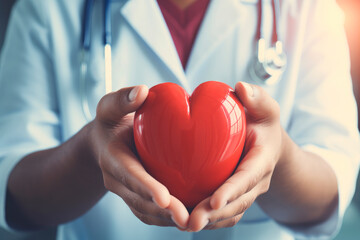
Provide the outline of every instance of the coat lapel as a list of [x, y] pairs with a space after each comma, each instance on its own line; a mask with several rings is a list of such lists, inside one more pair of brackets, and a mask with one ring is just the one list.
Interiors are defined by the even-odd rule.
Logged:
[[204, 19], [199, 31], [189, 59], [186, 71], [187, 76], [190, 76], [192, 72], [196, 70], [203, 60], [207, 58], [211, 53], [229, 34], [229, 33], [235, 29], [235, 26], [240, 22], [238, 21], [242, 16], [241, 11], [244, 9], [240, 7], [240, 0], [213, 0], [211, 1]]
[[[121, 13], [124, 18], [136, 33], [158, 58], [161, 63], [168, 69], [187, 91], [191, 89], [187, 80], [170, 33], [156, 0], [127, 0], [121, 9]], [[186, 75], [190, 76], [212, 52], [235, 28], [239, 21], [243, 16], [242, 12], [245, 8], [241, 8], [241, 1], [237, 0], [211, 0], [209, 7], [199, 31], [187, 64]], [[251, 0], [241, 0], [246, 2]]]
[[171, 71], [176, 79], [179, 81], [186, 90], [190, 90], [179, 58], [170, 33], [156, 0], [128, 0], [121, 9], [121, 13], [125, 19], [143, 41], [159, 59], [161, 63]]

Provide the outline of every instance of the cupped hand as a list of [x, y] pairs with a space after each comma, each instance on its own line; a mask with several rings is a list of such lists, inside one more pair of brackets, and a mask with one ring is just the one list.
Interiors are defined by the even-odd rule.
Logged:
[[91, 140], [95, 158], [102, 172], [105, 188], [121, 197], [129, 207], [134, 214], [143, 222], [150, 225], [167, 226], [176, 226], [181, 229], [187, 226], [189, 215], [185, 207], [178, 199], [171, 195], [166, 187], [149, 175], [143, 167], [137, 156], [133, 136], [133, 124], [134, 112], [140, 107], [147, 97], [148, 89], [146, 86], [137, 86], [130, 88], [125, 88], [107, 95], [102, 98], [98, 105], [96, 117], [92, 124]]
[[190, 216], [189, 223], [187, 231], [199, 231], [203, 229], [215, 229], [234, 226], [242, 217], [244, 213], [254, 202], [258, 196], [268, 191], [270, 184], [272, 175], [283, 151], [282, 136], [283, 130], [280, 124], [280, 111], [279, 106], [276, 101], [269, 96], [261, 87], [245, 83], [237, 82], [235, 90], [237, 95], [245, 108], [247, 120], [247, 130], [243, 158], [233, 175], [208, 198], [204, 200], [195, 207]]

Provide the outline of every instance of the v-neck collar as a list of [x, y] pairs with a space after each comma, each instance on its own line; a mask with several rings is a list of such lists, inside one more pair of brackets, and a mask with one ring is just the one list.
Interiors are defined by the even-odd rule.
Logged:
[[234, 29], [241, 15], [239, 6], [242, 4], [237, 0], [211, 0], [194, 44], [186, 69], [186, 75], [178, 55], [170, 33], [156, 0], [128, 0], [121, 9], [121, 13], [130, 26], [149, 48], [152, 51], [158, 56], [162, 64], [168, 68], [187, 91], [191, 89], [186, 76], [194, 71], [200, 66], [203, 61], [219, 44], [223, 40], [228, 36], [228, 33]]
[[191, 22], [197, 16], [199, 8], [203, 7], [207, 7], [208, 5], [209, 0], [197, 0], [190, 5], [184, 9], [180, 9], [176, 4], [169, 0], [157, 0], [160, 6], [165, 6], [162, 8], [166, 11], [170, 11], [172, 15], [172, 18], [176, 20], [179, 24], [183, 28]]

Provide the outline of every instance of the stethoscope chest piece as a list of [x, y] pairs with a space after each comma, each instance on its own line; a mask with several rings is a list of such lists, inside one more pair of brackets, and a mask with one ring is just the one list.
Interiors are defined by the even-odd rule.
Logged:
[[[287, 62], [286, 54], [282, 51], [282, 46], [271, 47], [266, 49], [260, 46], [258, 48], [258, 53], [254, 59], [251, 63], [252, 65], [249, 69], [251, 78], [261, 85], [267, 85], [269, 86], [277, 84], [280, 80], [282, 75], [286, 68]], [[262, 39], [259, 40], [259, 45], [263, 44], [262, 43]], [[281, 42], [276, 43], [281, 45]]]
[[265, 0], [259, 0], [258, 3], [259, 5], [257, 35], [258, 39], [257, 44], [257, 51], [253, 61], [250, 62], [249, 68], [249, 72], [251, 79], [260, 85], [274, 85], [278, 83], [281, 77], [285, 70], [287, 63], [287, 59], [286, 55], [284, 51], [283, 44], [279, 37], [278, 20], [279, 22], [280, 9], [279, 0], [271, 0], [273, 12], [273, 28], [272, 35], [269, 41], [269, 44], [266, 43], [264, 31], [263, 26], [265, 12], [264, 9], [265, 4]]

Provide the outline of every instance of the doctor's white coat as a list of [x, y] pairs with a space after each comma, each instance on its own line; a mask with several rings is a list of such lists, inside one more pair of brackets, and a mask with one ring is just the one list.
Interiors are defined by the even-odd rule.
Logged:
[[[60, 240], [95, 239], [242, 239], [272, 239], [276, 240], [300, 238], [326, 239], [335, 233], [341, 224], [343, 214], [352, 197], [359, 161], [358, 151], [359, 147], [355, 102], [352, 93], [348, 52], [341, 13], [333, 0], [281, 0], [280, 36], [284, 42], [288, 65], [278, 84], [271, 86], [263, 86], [279, 104], [281, 109], [281, 123], [293, 140], [304, 149], [316, 153], [325, 159], [336, 172], [340, 194], [338, 208], [324, 223], [304, 228], [292, 228], [279, 225], [268, 217], [255, 203], [246, 213], [243, 219], [233, 228], [195, 233], [185, 233], [173, 228], [148, 226], [139, 221], [118, 196], [108, 193], [86, 214], [71, 222], [59, 226], [57, 236]], [[20, 159], [31, 152], [56, 146], [67, 140], [86, 124], [81, 105], [80, 62], [81, 34], [84, 0], [20, 0], [14, 8], [0, 62], [0, 226], [8, 228], [5, 219], [5, 199], [7, 179], [12, 169]], [[142, 84], [150, 86], [164, 82], [173, 82], [181, 85], [190, 93], [202, 82], [210, 80], [221, 81], [233, 87], [238, 80], [260, 85], [249, 78], [248, 67], [254, 56], [256, 43], [257, 9], [257, 0], [212, 0], [203, 21], [185, 71], [183, 69], [165, 22], [155, 0], [125, 0], [114, 2], [112, 8], [113, 56], [113, 89]], [[93, 116], [98, 101], [104, 94], [104, 59], [102, 37], [102, 0], [95, 0], [92, 22], [92, 43], [86, 80], [86, 93]], [[267, 1], [264, 21], [265, 33], [268, 40], [273, 28], [271, 3]]]

